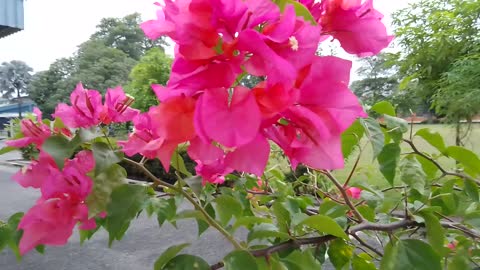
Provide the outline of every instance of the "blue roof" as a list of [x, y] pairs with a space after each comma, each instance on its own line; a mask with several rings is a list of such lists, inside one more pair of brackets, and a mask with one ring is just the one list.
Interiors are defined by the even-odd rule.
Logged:
[[24, 28], [24, 11], [23, 0], [0, 0], [0, 38], [21, 30]]

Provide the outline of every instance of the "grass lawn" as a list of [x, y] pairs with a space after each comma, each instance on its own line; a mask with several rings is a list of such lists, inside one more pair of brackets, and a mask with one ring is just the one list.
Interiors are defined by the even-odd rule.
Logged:
[[[372, 150], [371, 145], [368, 144], [363, 151], [358, 168], [351, 181], [355, 184], [355, 181], [365, 181], [371, 185], [374, 185], [382, 187], [388, 186], [389, 184], [380, 172], [377, 161], [372, 159]], [[435, 132], [439, 132], [443, 137], [447, 146], [455, 145], [455, 127], [452, 125], [437, 124], [433, 125], [426, 125], [421, 124], [413, 126], [413, 133], [422, 128], [428, 128]], [[465, 147], [480, 155], [480, 124], [473, 124], [471, 133], [465, 141]], [[356, 160], [358, 153], [353, 153], [346, 164], [345, 169], [336, 171], [335, 174], [337, 178], [343, 182], [348, 176]], [[414, 137], [413, 141], [419, 150], [428, 153], [439, 153], [435, 149], [419, 137]], [[449, 169], [454, 168], [455, 164], [453, 160], [445, 158], [441, 158], [437, 160], [446, 168]], [[402, 142], [402, 153], [407, 153], [411, 152], [411, 148], [406, 144]], [[364, 139], [360, 145], [364, 145], [368, 142]]]

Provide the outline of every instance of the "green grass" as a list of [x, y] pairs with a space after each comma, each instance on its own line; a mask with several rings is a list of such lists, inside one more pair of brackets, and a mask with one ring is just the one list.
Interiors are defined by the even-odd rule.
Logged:
[[[383, 187], [389, 185], [381, 173], [380, 174], [378, 163], [373, 158], [371, 145], [368, 144], [364, 149], [356, 172], [352, 178], [352, 183], [359, 182], [366, 182], [372, 185]], [[444, 139], [446, 146], [455, 145], [455, 127], [452, 125], [437, 124], [435, 125], [413, 125], [413, 135], [418, 130], [424, 128], [428, 128], [441, 134]], [[480, 124], [474, 124], [468, 137], [465, 141], [465, 147], [473, 151], [477, 154], [480, 154]], [[343, 183], [348, 176], [353, 166], [358, 155], [358, 151], [357, 153], [353, 153], [347, 162], [344, 169], [335, 171], [335, 175]], [[420, 151], [428, 153], [439, 153], [431, 146], [420, 137], [414, 137], [413, 141]], [[451, 170], [456, 165], [454, 160], [446, 158], [439, 158], [438, 161], [444, 168]], [[411, 148], [405, 143], [402, 143], [402, 153], [407, 153], [412, 152]], [[360, 144], [364, 146], [367, 142], [365, 138]], [[409, 136], [409, 133], [404, 136]]]

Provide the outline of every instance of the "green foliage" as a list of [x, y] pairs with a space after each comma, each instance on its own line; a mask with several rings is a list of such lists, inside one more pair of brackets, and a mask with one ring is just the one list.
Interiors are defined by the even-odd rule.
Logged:
[[[3, 98], [19, 98], [27, 92], [27, 86], [31, 83], [32, 77], [31, 72], [34, 70], [24, 62], [15, 60], [9, 62], [3, 62], [0, 66], [0, 93]], [[19, 109], [19, 118], [22, 118], [22, 114]], [[20, 109], [21, 104], [19, 99], [19, 108]]]
[[254, 270], [258, 269], [257, 264], [254, 257], [248, 252], [246, 251], [234, 251], [230, 253], [223, 259], [225, 270], [233, 270], [250, 269]]
[[172, 246], [166, 249], [162, 254], [157, 260], [154, 265], [154, 270], [159, 270], [164, 269], [163, 267], [180, 252], [185, 248], [191, 244], [186, 243], [184, 244], [183, 244]]
[[197, 256], [183, 254], [175, 257], [169, 261], [168, 262], [163, 268], [160, 269], [165, 270], [193, 270], [191, 269], [200, 270], [210, 270], [210, 267], [208, 263], [204, 260]]
[[105, 227], [109, 234], [109, 245], [111, 246], [114, 240], [121, 240], [128, 228], [132, 219], [134, 219], [143, 208], [145, 203], [149, 196], [148, 196], [146, 188], [142, 186], [130, 185], [121, 185], [113, 190], [110, 203], [108, 205], [107, 211], [108, 215], [107, 215]]
[[131, 81], [126, 88], [128, 93], [136, 98], [135, 102], [132, 106], [146, 112], [152, 106], [153, 106], [159, 103], [151, 87], [152, 84], [166, 85], [170, 75], [170, 71], [172, 60], [161, 48], [152, 48], [146, 52], [146, 54], [140, 59], [138, 64], [131, 70], [130, 77]]
[[400, 146], [396, 143], [391, 143], [384, 146], [384, 147], [377, 158], [379, 163], [381, 172], [389, 183], [393, 185], [396, 173], [397, 166], [400, 156], [401, 151]]
[[[478, 15], [480, 11], [480, 5], [478, 1], [468, 0], [421, 0], [410, 4], [407, 8], [402, 9], [394, 14], [395, 36], [403, 51], [398, 55], [399, 72], [411, 83], [406, 87], [413, 91], [429, 106], [435, 104], [436, 113], [444, 114], [457, 120], [464, 112], [473, 113], [478, 109], [469, 105], [478, 102], [478, 98], [471, 99], [467, 98], [474, 89], [466, 88], [462, 78], [454, 77], [463, 73], [468, 85], [472, 83], [472, 77], [468, 77], [468, 72], [464, 73], [462, 59], [468, 59], [478, 45], [480, 35], [478, 23]], [[454, 87], [455, 91], [449, 92], [445, 91], [450, 87]]]
[[389, 243], [386, 248], [384, 257], [381, 264], [381, 270], [405, 270], [409, 269], [428, 270], [441, 270], [440, 256], [433, 250], [431, 246], [420, 240], [412, 239], [408, 239], [406, 240], [398, 240], [392, 243]]

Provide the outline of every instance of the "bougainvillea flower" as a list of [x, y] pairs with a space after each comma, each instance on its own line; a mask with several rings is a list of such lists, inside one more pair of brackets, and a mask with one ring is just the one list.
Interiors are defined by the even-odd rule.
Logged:
[[241, 68], [241, 64], [243, 61], [243, 57], [239, 55], [233, 57], [227, 61], [210, 61], [206, 62], [200, 61], [188, 61], [185, 59], [180, 57], [175, 59], [172, 65], [172, 70], [168, 84], [168, 88], [183, 89], [191, 89], [187, 95], [192, 95], [197, 92], [206, 89], [224, 87], [229, 87], [234, 83], [237, 76], [242, 72]]
[[196, 139], [191, 140], [189, 145], [188, 150], [189, 157], [195, 160], [199, 160], [204, 163], [208, 163], [213, 162], [220, 159], [224, 157], [224, 151], [215, 145], [211, 142], [206, 143], [198, 137], [194, 138]]
[[92, 190], [93, 183], [91, 178], [86, 174], [94, 169], [95, 163], [92, 151], [80, 151], [74, 159], [66, 161], [63, 170], [51, 171], [51, 173], [44, 181], [41, 188], [43, 200], [62, 196], [65, 194], [69, 194], [69, 196], [73, 197], [80, 201], [85, 200]]
[[42, 113], [38, 108], [34, 108], [33, 112], [38, 117], [36, 122], [30, 119], [25, 119], [21, 120], [20, 124], [20, 128], [22, 133], [24, 137], [19, 139], [11, 140], [6, 141], [6, 145], [14, 147], [18, 147], [18, 148], [27, 146], [33, 143], [37, 148], [41, 147], [41, 146], [46, 139], [51, 136], [51, 132], [49, 126], [42, 122]]
[[[179, 142], [178, 141], [170, 141], [165, 138], [161, 137], [155, 132], [155, 128], [152, 124], [152, 120], [149, 113], [143, 113], [134, 118], [135, 131], [129, 135], [128, 141], [119, 141], [118, 144], [122, 147], [122, 151], [128, 156], [132, 156], [139, 153], [150, 159], [158, 158], [162, 163], [166, 171], [168, 171], [171, 157]], [[151, 111], [156, 109], [151, 108]]]
[[195, 100], [194, 98], [183, 96], [171, 98], [167, 101], [163, 102], [157, 106], [150, 109], [148, 113], [150, 117], [157, 136], [173, 143], [181, 143], [192, 139], [196, 136], [193, 121], [195, 106]]
[[284, 111], [289, 107], [293, 105], [298, 99], [299, 95], [298, 89], [294, 88], [288, 88], [281, 84], [276, 84], [270, 87], [268, 87], [266, 82], [264, 81], [256, 85], [252, 90], [256, 101], [259, 107], [264, 121], [263, 125], [270, 125], [276, 122], [280, 116], [280, 113]]
[[258, 134], [256, 138], [248, 144], [238, 147], [234, 150], [226, 155], [225, 160], [225, 165], [228, 167], [238, 171], [246, 172], [254, 174], [258, 176], [262, 175], [264, 171], [268, 161], [270, 150], [270, 146], [266, 138], [262, 135]]
[[295, 110], [298, 116], [304, 118], [309, 118], [311, 122], [311, 127], [315, 127], [319, 133], [328, 137], [328, 134], [335, 135], [339, 135], [353, 123], [358, 117], [367, 117], [357, 98], [348, 88], [351, 63], [352, 62], [331, 56], [328, 57], [316, 57], [311, 65], [301, 72], [305, 73], [300, 82], [297, 82], [300, 92], [299, 104], [305, 108], [297, 107]]
[[362, 56], [370, 56], [378, 53], [389, 45], [393, 38], [387, 34], [385, 25], [380, 20], [384, 17], [381, 13], [374, 9], [373, 4], [373, 0], [365, 0], [363, 4], [361, 0], [326, 0], [321, 3], [323, 3], [324, 13], [320, 20], [321, 27], [324, 33], [332, 36], [340, 42], [342, 48], [349, 53], [356, 54]]
[[200, 136], [205, 135], [209, 139], [217, 142], [227, 147], [235, 147], [247, 144], [257, 137], [261, 121], [261, 114], [254, 97], [250, 90], [242, 86], [237, 86], [231, 91], [223, 88], [211, 89], [207, 90], [198, 100], [197, 107], [195, 114], [195, 127]]
[[350, 187], [346, 189], [346, 191], [347, 195], [355, 199], [360, 199], [362, 190], [360, 188], [354, 187]]
[[143, 113], [136, 116], [133, 120], [135, 131], [129, 135], [128, 141], [118, 141], [118, 145], [122, 146], [122, 151], [128, 156], [132, 156], [139, 153], [151, 159], [155, 158], [156, 154], [156, 150], [152, 151], [148, 151], [144, 148], [149, 142], [155, 141], [159, 145], [163, 144], [164, 139], [159, 139], [153, 131], [150, 117], [147, 113]]
[[100, 115], [103, 124], [118, 123], [122, 123], [132, 121], [135, 116], [139, 114], [138, 110], [131, 108], [131, 106], [134, 102], [134, 98], [128, 95], [126, 95], [121, 87], [116, 88], [107, 90], [105, 98], [105, 102], [101, 116]]
[[213, 25], [218, 32], [222, 34], [222, 38], [224, 42], [232, 42], [240, 32], [247, 29], [252, 29], [259, 25], [275, 21], [280, 15], [280, 11], [277, 5], [275, 5], [272, 1], [268, 0], [211, 0], [213, 9], [212, 14], [212, 21]]
[[219, 36], [217, 32], [211, 24], [211, 4], [209, 0], [179, 0], [175, 1], [169, 0], [165, 0], [165, 5], [158, 11], [156, 20], [151, 20], [141, 24], [141, 28], [150, 39], [157, 39], [162, 36], [168, 36], [178, 44], [178, 50], [181, 55], [187, 59], [192, 60], [208, 59], [216, 55], [215, 46], [218, 44]]
[[76, 128], [81, 128], [79, 127], [87, 128], [101, 124], [100, 115], [103, 109], [102, 101], [102, 97], [98, 91], [85, 89], [81, 83], [79, 83], [76, 88], [71, 94], [70, 99], [72, 106], [63, 103], [58, 105], [53, 116], [55, 117], [59, 117], [67, 127]]
[[219, 160], [206, 164], [205, 164], [200, 161], [196, 160], [197, 164], [195, 168], [197, 175], [201, 176], [203, 180], [203, 185], [207, 182], [214, 184], [222, 184], [225, 180], [224, 176], [234, 171], [226, 166], [225, 166], [223, 158]]
[[39, 245], [47, 245], [58, 246], [65, 245], [72, 234], [75, 224], [79, 221], [87, 220], [88, 210], [86, 205], [73, 201], [67, 197], [63, 198], [55, 198], [47, 200], [40, 199], [25, 215], [20, 222], [18, 228], [23, 230], [23, 234], [19, 246], [20, 252], [22, 255]]
[[328, 139], [320, 139], [314, 140], [306, 133], [301, 129], [293, 127], [293, 123], [286, 126], [273, 126], [266, 130], [266, 136], [282, 148], [285, 154], [289, 159], [292, 167], [294, 168], [301, 163], [316, 169], [338, 169], [343, 167], [344, 163], [341, 146], [340, 136], [335, 136]]
[[12, 176], [13, 181], [14, 180], [22, 186], [25, 187], [41, 188], [44, 182], [52, 173], [52, 171], [58, 171], [58, 168], [53, 159], [47, 154], [43, 151], [40, 151], [39, 155], [38, 160], [32, 160], [30, 164], [22, 169]]

